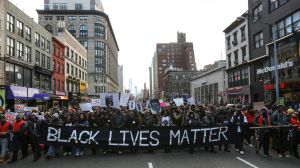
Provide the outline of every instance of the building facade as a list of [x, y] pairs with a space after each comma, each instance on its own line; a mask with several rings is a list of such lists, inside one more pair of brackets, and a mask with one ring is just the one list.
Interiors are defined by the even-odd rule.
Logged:
[[[1, 20], [0, 31], [0, 36], [1, 72], [0, 70], [1, 76], [0, 84], [6, 88], [6, 96], [8, 108], [13, 109], [14, 104], [25, 104], [28, 106], [32, 105], [43, 104], [42, 102], [49, 98], [49, 95], [42, 95], [40, 94], [51, 92], [51, 73], [53, 69], [51, 58], [52, 52], [51, 45], [52, 47], [52, 35], [41, 26], [34, 22], [32, 18], [27, 15], [7, 0], [2, 0], [0, 3], [0, 16]], [[44, 105], [41, 105], [43, 109], [48, 108]]]
[[186, 34], [184, 33], [177, 32], [177, 42], [175, 43], [158, 43], [156, 46], [156, 50], [153, 59], [153, 77], [154, 93], [156, 98], [160, 97], [162, 92], [164, 91], [163, 88], [163, 77], [166, 69], [171, 65], [175, 68], [182, 68], [183, 70], [192, 71], [196, 71], [197, 69], [195, 61], [194, 51], [193, 47], [193, 43], [189, 42], [186, 42]]
[[119, 85], [118, 92], [124, 92], [123, 81], [123, 65], [119, 65], [118, 68], [118, 83]]
[[[64, 65], [65, 77], [64, 82], [65, 80], [64, 87], [67, 93], [69, 103], [74, 104], [72, 103], [77, 103], [81, 101], [86, 99], [87, 91], [88, 87], [87, 78], [87, 50], [70, 34], [67, 30], [63, 30], [59, 32], [58, 31], [58, 35], [54, 37], [59, 40], [61, 43], [65, 45], [64, 60], [65, 64]], [[59, 85], [58, 81], [55, 82]]]
[[67, 96], [65, 90], [65, 60], [65, 45], [57, 39], [54, 37], [52, 38], [53, 48], [53, 74], [52, 78], [53, 82], [52, 81], [53, 85], [54, 96], [52, 96], [53, 104], [54, 105], [58, 105], [63, 106], [64, 102], [66, 105], [67, 101]]
[[88, 51], [88, 60], [87, 64], [88, 70], [88, 85], [89, 83], [88, 95], [93, 95], [105, 92], [118, 92], [118, 54], [119, 48], [108, 15], [104, 11], [100, 0], [80, 0], [75, 2], [67, 0], [44, 0], [44, 10], [37, 10], [39, 17], [39, 24], [43, 25], [47, 30], [57, 36], [59, 30], [64, 28], [70, 32]]
[[183, 97], [186, 98], [190, 97], [190, 80], [204, 72], [205, 71], [183, 71], [183, 69], [181, 68], [174, 68], [171, 66], [165, 71], [163, 79], [164, 85], [163, 91], [164, 89], [164, 97], [170, 99], [168, 100], [172, 100], [175, 98], [179, 98]]
[[300, 74], [299, 57], [299, 42], [300, 16], [300, 1], [286, 0], [276, 0], [272, 1], [256, 0], [249, 0], [248, 3], [249, 8], [248, 13], [249, 18], [248, 22], [249, 26], [249, 37], [250, 41], [249, 45], [250, 49], [250, 61], [251, 70], [250, 74], [251, 84], [251, 97], [254, 102], [260, 101], [271, 102], [275, 102], [275, 81], [274, 44], [273, 35], [274, 35], [277, 43], [276, 47], [278, 64], [280, 96], [285, 98], [287, 100], [296, 98], [300, 95], [299, 78]]
[[[250, 95], [250, 81], [249, 77], [250, 67], [248, 64], [249, 60], [249, 47], [248, 28], [248, 24], [247, 19], [239, 19], [230, 24], [223, 32], [225, 33], [226, 51], [226, 62], [227, 60], [226, 69], [227, 74], [226, 85], [227, 91], [226, 91], [228, 103], [235, 104], [241, 103], [245, 104], [249, 104], [251, 100]], [[241, 16], [247, 18], [247, 12]]]
[[227, 102], [225, 94], [226, 90], [225, 88], [226, 82], [226, 60], [221, 60], [216, 62], [212, 65], [208, 66], [209, 68], [203, 70], [207, 72], [205, 72], [194, 78], [190, 81], [190, 87], [191, 95], [195, 100], [197, 104], [223, 104]]

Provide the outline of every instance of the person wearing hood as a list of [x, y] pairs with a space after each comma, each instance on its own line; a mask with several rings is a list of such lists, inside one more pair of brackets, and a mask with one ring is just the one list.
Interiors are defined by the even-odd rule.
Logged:
[[28, 134], [29, 142], [30, 143], [34, 153], [34, 157], [33, 161], [37, 161], [40, 157], [41, 155], [39, 146], [38, 142], [40, 137], [40, 132], [38, 120], [36, 113], [32, 113], [29, 117], [28, 121], [27, 122], [27, 130]]
[[[259, 139], [258, 144], [256, 149], [256, 153], [258, 154], [261, 147], [263, 147], [264, 155], [266, 157], [271, 158], [273, 157], [269, 154], [269, 150], [270, 138], [271, 130], [267, 128], [260, 128], [262, 129], [258, 129]], [[269, 126], [271, 125], [271, 117], [269, 114], [268, 109], [264, 107], [264, 108], [261, 109], [259, 113], [256, 114], [254, 121], [254, 125], [262, 127]]]
[[26, 122], [22, 120], [22, 116], [21, 115], [17, 115], [16, 118], [16, 120], [13, 125], [13, 130], [12, 145], [12, 149], [13, 155], [11, 159], [8, 163], [9, 164], [16, 162], [17, 160], [18, 153], [21, 148], [22, 151], [22, 159], [26, 158], [28, 154], [28, 150], [26, 149], [25, 149], [27, 144], [26, 129]]
[[2, 114], [0, 114], [0, 163], [4, 162], [9, 156], [8, 153], [9, 149], [8, 147], [8, 143], [10, 138], [10, 134], [12, 130], [12, 126], [10, 122], [6, 120], [5, 116]]

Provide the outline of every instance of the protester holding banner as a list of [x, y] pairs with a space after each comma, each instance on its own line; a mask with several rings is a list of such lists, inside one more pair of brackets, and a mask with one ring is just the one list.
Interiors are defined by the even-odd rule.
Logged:
[[185, 113], [179, 108], [174, 107], [170, 110], [172, 110], [171, 117], [172, 120], [174, 125], [178, 126], [182, 126], [184, 122]]
[[[269, 128], [262, 128], [258, 130], [259, 132], [259, 139], [256, 150], [256, 153], [259, 153], [260, 148], [263, 146], [264, 156], [269, 158], [273, 158], [272, 157], [269, 153], [269, 147], [270, 141], [271, 129]], [[260, 112], [256, 114], [254, 121], [254, 124], [258, 126], [263, 127], [270, 126], [271, 124], [271, 117], [269, 113], [267, 108], [262, 108]]]
[[[281, 158], [287, 156], [285, 157], [289, 157], [289, 155], [285, 155], [285, 153], [287, 149], [286, 144], [288, 143], [287, 138], [289, 128], [286, 128], [280, 127], [278, 128], [273, 130], [273, 146], [277, 152], [278, 156]], [[289, 124], [286, 117], [286, 114], [284, 114], [284, 108], [283, 106], [279, 106], [279, 107], [274, 106], [273, 105], [272, 110], [271, 122], [273, 126], [282, 126], [287, 125]]]
[[[72, 116], [72, 114], [68, 113], [70, 114], [65, 113], [66, 115], [64, 121], [64, 126], [69, 127], [73, 125]], [[64, 148], [64, 156], [68, 156], [66, 155], [71, 156], [72, 154], [72, 146], [70, 145], [65, 145]]]
[[[112, 116], [112, 125], [114, 128], [121, 129], [125, 127], [126, 121], [126, 117], [123, 112], [125, 111], [121, 112], [120, 110], [117, 110], [116, 113], [115, 112]], [[118, 154], [121, 155], [123, 154], [121, 153], [123, 153], [121, 149], [118, 149]]]
[[[76, 125], [76, 126], [83, 127], [89, 127], [89, 124], [88, 119], [85, 113], [81, 112], [79, 115]], [[84, 148], [82, 147], [75, 147], [75, 156], [83, 156]]]
[[235, 130], [235, 138], [234, 143], [235, 141], [235, 147], [236, 151], [243, 155], [244, 154], [243, 145], [243, 141], [245, 133], [245, 127], [247, 123], [247, 120], [245, 116], [243, 115], [241, 107], [239, 108], [237, 108], [236, 111], [232, 117], [230, 121], [234, 126]]
[[17, 161], [18, 153], [21, 148], [22, 151], [22, 158], [23, 158], [27, 157], [28, 153], [26, 152], [29, 150], [25, 149], [25, 148], [27, 144], [26, 129], [26, 122], [22, 120], [22, 116], [21, 115], [17, 115], [16, 118], [16, 120], [13, 125], [13, 129], [12, 146], [12, 150], [13, 154], [11, 160], [7, 163], [9, 164], [13, 163]]
[[0, 114], [0, 163], [4, 162], [9, 157], [8, 152], [9, 152], [8, 143], [10, 139], [10, 134], [12, 130], [12, 126], [10, 122], [6, 120], [5, 116], [2, 114]]
[[[224, 108], [219, 108], [216, 113], [214, 118], [216, 119], [216, 125], [221, 126], [228, 126], [230, 122], [230, 120], [227, 110]], [[224, 151], [229, 152], [230, 152], [228, 148], [228, 144], [226, 142], [224, 145]], [[222, 150], [222, 145], [219, 145], [219, 150]]]
[[28, 139], [34, 153], [34, 157], [33, 161], [37, 161], [40, 157], [41, 156], [40, 149], [38, 143], [40, 136], [38, 121], [37, 115], [36, 113], [32, 113], [30, 116], [28, 122], [27, 120], [27, 125]]
[[298, 150], [298, 146], [300, 143], [300, 113], [298, 112], [294, 112], [291, 117], [290, 119], [290, 123], [293, 125], [297, 126], [297, 128], [295, 132], [295, 136], [292, 148], [293, 149], [293, 153], [296, 158], [299, 158]]
[[[203, 125], [206, 127], [214, 127], [216, 125], [213, 112], [211, 109], [213, 108], [208, 108], [210, 109], [206, 111], [206, 115], [202, 120]], [[206, 146], [205, 149], [207, 151], [209, 150], [210, 152], [215, 153], [216, 153], [216, 152], [213, 145], [208, 145], [210, 146]]]
[[248, 143], [249, 147], [253, 148], [253, 147], [251, 140], [251, 136], [252, 138], [255, 134], [254, 135], [254, 130], [252, 129], [248, 129], [254, 126], [254, 123], [253, 123], [255, 115], [254, 112], [255, 114], [254, 110], [253, 110], [248, 107], [247, 108], [247, 109], [243, 111], [244, 116], [248, 119], [247, 120], [248, 124], [244, 127], [245, 129], [245, 137], [244, 137]]

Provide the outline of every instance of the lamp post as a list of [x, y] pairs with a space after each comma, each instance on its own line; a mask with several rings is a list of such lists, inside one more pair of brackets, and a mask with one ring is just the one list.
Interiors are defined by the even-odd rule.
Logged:
[[[279, 87], [279, 81], [278, 68], [277, 51], [277, 47], [276, 38], [277, 32], [276, 30], [276, 34], [274, 30], [274, 32], [272, 32], [272, 41], [274, 45], [274, 62], [275, 66], [274, 64], [275, 69], [274, 67], [275, 75], [275, 88], [276, 102], [278, 102], [280, 94]], [[241, 20], [252, 19], [256, 21], [266, 25], [271, 26], [271, 30], [272, 29], [277, 25], [275, 23], [271, 24], [258, 20], [251, 18], [253, 17], [247, 17], [241, 16], [237, 18], [237, 20]]]

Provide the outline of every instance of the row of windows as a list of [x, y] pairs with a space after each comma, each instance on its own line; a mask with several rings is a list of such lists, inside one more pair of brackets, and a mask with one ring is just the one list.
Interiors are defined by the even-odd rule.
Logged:
[[287, 0], [270, 0], [270, 10], [271, 12], [275, 10], [287, 2], [289, 1]]
[[50, 70], [50, 66], [51, 62], [50, 61], [50, 57], [45, 55], [45, 54], [38, 51], [35, 51], [35, 59], [36, 65], [37, 65], [39, 66], [47, 69]]
[[233, 87], [245, 85], [248, 85], [249, 79], [248, 72], [248, 68], [246, 67], [247, 68], [238, 69], [232, 72], [228, 72], [228, 85], [229, 87]]
[[53, 65], [54, 69], [53, 68], [54, 72], [56, 72], [58, 74], [64, 75], [64, 64], [60, 64], [60, 62], [59, 61], [55, 62], [57, 61], [53, 61]]
[[77, 94], [80, 90], [80, 86], [78, 84], [67, 81], [67, 90], [70, 92], [75, 92], [73, 93], [77, 92]]
[[66, 69], [67, 73], [74, 77], [78, 78], [84, 81], [86, 81], [87, 75], [84, 71], [82, 71], [78, 68], [77, 67], [72, 65], [70, 67], [70, 65], [68, 62], [67, 65]]
[[[231, 43], [234, 47], [235, 46], [238, 44], [238, 31], [235, 31], [233, 34], [233, 41], [231, 41], [231, 35], [230, 35], [226, 38], [227, 40], [227, 49], [230, 49], [231, 47]], [[246, 40], [246, 37], [245, 26], [244, 26], [240, 28], [240, 34], [241, 38], [240, 36], [241, 41], [239, 42], [242, 42]]]
[[[52, 4], [46, 3], [44, 5], [44, 9], [46, 10], [50, 10], [51, 8], [52, 5], [52, 9], [55, 10], [68, 10], [68, 4], [66, 3], [54, 3]], [[81, 3], [75, 3], [75, 10], [83, 10], [83, 4]], [[95, 3], [91, 3], [90, 6], [90, 10], [94, 10], [96, 9], [96, 5]]]
[[[234, 60], [233, 64], [232, 63], [232, 53], [230, 53], [227, 55], [228, 67], [228, 68], [232, 67], [232, 65], [236, 65], [235, 66], [239, 64], [239, 49], [238, 49], [233, 52]], [[242, 62], [240, 63], [244, 63], [245, 60], [246, 62], [246, 46], [242, 46], [240, 50], [241, 50], [241, 54], [242, 60], [241, 58]]]
[[[24, 23], [19, 20], [18, 19], [16, 24], [17, 26], [17, 34], [22, 37], [26, 36], [25, 37], [25, 41], [26, 40], [30, 42], [31, 42], [31, 37], [32, 31], [31, 33], [31, 28], [26, 25], [24, 25]], [[35, 37], [34, 35], [35, 41], [36, 46], [50, 53], [50, 41], [46, 40], [43, 36], [42, 37], [39, 33], [35, 32]], [[15, 32], [15, 17], [8, 13], [7, 12], [7, 16], [6, 29], [11, 32]]]
[[283, 37], [291, 33], [292, 33], [293, 30], [299, 30], [300, 28], [300, 11], [298, 11], [293, 14], [281, 20], [275, 24], [272, 28], [272, 34], [274, 38], [274, 35], [276, 39]]
[[64, 92], [65, 91], [64, 84], [64, 80], [61, 80], [53, 78], [53, 83], [54, 89], [55, 91], [59, 91]]
[[66, 56], [76, 63], [77, 65], [78, 63], [81, 67], [86, 68], [87, 68], [87, 62], [88, 61], [84, 60], [84, 58], [79, 55], [74, 51], [68, 47], [66, 47]]
[[97, 93], [105, 93], [106, 92], [105, 89], [106, 91], [105, 87], [106, 86], [94, 86], [94, 92]]

